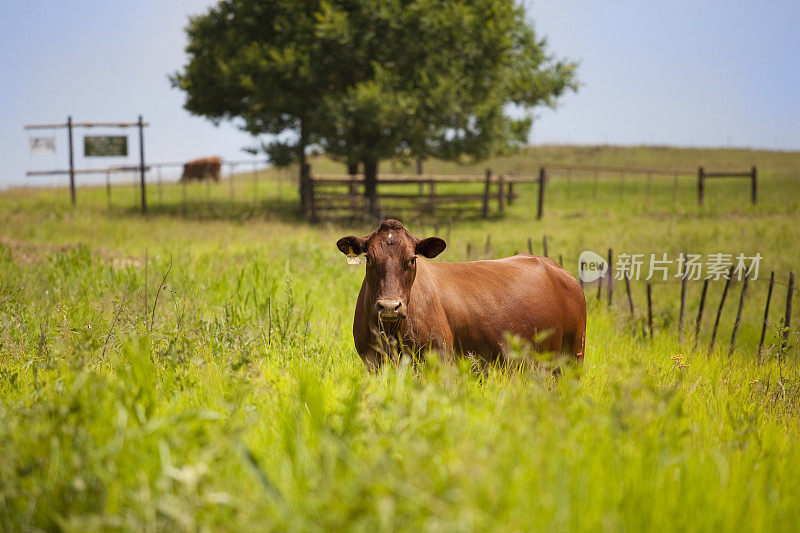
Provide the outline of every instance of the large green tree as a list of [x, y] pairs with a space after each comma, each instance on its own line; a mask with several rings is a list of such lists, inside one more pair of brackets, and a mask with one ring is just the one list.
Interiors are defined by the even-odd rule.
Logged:
[[370, 210], [377, 214], [376, 187], [379, 161], [400, 155], [417, 158], [437, 157], [455, 159], [467, 156], [480, 159], [527, 140], [534, 107], [553, 104], [564, 91], [576, 88], [575, 63], [554, 59], [526, 19], [524, 9], [512, 0], [320, 0], [259, 2], [254, 0], [225, 0], [205, 14], [191, 19], [188, 29], [190, 59], [183, 72], [174, 75], [173, 82], [187, 92], [186, 108], [216, 120], [241, 117], [247, 130], [254, 134], [292, 134], [289, 139], [264, 146], [276, 162], [304, 161], [304, 148], [313, 141], [322, 144], [327, 152], [354, 167], [357, 162], [363, 163]]

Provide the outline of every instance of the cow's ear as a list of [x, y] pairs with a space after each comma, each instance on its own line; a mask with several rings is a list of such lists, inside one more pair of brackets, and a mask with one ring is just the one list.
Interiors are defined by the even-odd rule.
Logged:
[[433, 258], [439, 255], [446, 247], [446, 243], [443, 239], [436, 237], [431, 237], [419, 241], [415, 247], [415, 253], [428, 258]]
[[354, 236], [347, 236], [337, 240], [337, 247], [343, 254], [347, 255], [351, 253], [358, 255], [364, 252], [364, 246], [366, 239], [359, 238]]

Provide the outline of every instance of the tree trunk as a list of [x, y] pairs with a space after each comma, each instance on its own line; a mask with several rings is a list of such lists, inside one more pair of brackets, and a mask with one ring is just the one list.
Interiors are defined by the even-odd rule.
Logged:
[[372, 161], [364, 160], [363, 163], [364, 167], [365, 191], [365, 195], [367, 202], [369, 216], [379, 218], [379, 213], [377, 193], [377, 183], [378, 161]]
[[353, 162], [348, 162], [348, 174], [350, 178], [349, 188], [349, 192], [351, 197], [351, 204], [356, 202], [355, 198], [357, 194], [358, 185], [356, 181], [358, 172], [358, 160]]
[[422, 175], [423, 173], [423, 159], [420, 157], [416, 159], [416, 171], [417, 175]]

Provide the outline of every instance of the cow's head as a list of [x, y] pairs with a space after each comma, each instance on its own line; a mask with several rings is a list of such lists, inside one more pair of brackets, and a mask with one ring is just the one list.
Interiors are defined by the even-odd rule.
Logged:
[[396, 322], [406, 317], [411, 289], [417, 274], [417, 254], [431, 259], [440, 254], [446, 247], [445, 240], [435, 237], [419, 239], [406, 230], [398, 220], [386, 220], [381, 223], [380, 227], [365, 238], [351, 236], [343, 237], [337, 241], [337, 246], [343, 254], [364, 254], [366, 261], [366, 302], [367, 308], [379, 322], [388, 323]]

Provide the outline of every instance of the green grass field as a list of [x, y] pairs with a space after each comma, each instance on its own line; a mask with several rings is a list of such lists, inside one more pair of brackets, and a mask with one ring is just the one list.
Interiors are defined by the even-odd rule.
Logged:
[[[180, 186], [149, 191], [150, 215], [136, 213], [134, 189], [115, 186], [110, 207], [103, 187], [78, 189], [78, 207], [70, 208], [66, 189], [13, 189], [0, 194], [0, 530], [254, 530], [599, 531], [728, 530], [795, 531], [800, 520], [800, 384], [797, 299], [787, 348], [779, 348], [788, 272], [800, 273], [800, 153], [661, 148], [543, 147], [477, 165], [427, 164], [428, 172], [479, 173], [488, 165], [496, 172], [533, 173], [543, 163], [614, 165], [673, 169], [744, 170], [759, 165], [760, 203], [751, 207], [747, 181], [710, 182], [704, 208], [697, 208], [692, 178], [652, 182], [646, 202], [645, 180], [602, 180], [595, 195], [592, 179], [550, 181], [544, 220], [535, 221], [536, 186], [524, 186], [504, 217], [404, 221], [418, 237], [439, 233], [450, 245], [438, 260], [453, 261], [526, 252], [529, 237], [537, 254], [547, 234], [549, 254], [575, 273], [580, 251], [639, 253], [762, 254], [759, 280], [749, 284], [735, 353], [727, 355], [742, 282], [731, 283], [713, 353], [707, 349], [724, 282], [711, 281], [698, 346], [693, 335], [701, 282], [690, 282], [685, 333], [678, 335], [679, 282], [653, 284], [654, 336], [643, 333], [645, 281], [633, 281], [634, 317], [618, 281], [611, 308], [587, 286], [589, 313], [585, 364], [556, 379], [539, 372], [493, 370], [482, 380], [464, 363], [450, 365], [431, 359], [419, 372], [404, 364], [369, 376], [352, 346], [351, 321], [364, 266], [349, 267], [333, 243], [344, 234], [365, 234], [373, 228], [335, 223], [307, 224], [296, 217], [297, 192], [284, 174], [264, 173], [255, 191], [248, 176], [236, 177], [234, 202], [230, 202], [230, 183], [191, 186], [185, 209]], [[770, 270], [777, 276], [762, 364], [756, 356]], [[319, 173], [342, 171], [321, 157], [312, 163]]]

